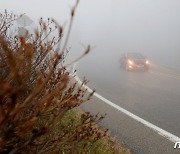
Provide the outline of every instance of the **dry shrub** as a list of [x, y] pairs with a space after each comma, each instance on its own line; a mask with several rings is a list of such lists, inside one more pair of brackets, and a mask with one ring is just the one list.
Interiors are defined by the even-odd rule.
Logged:
[[[84, 151], [86, 151], [85, 145], [90, 141], [95, 141], [104, 136], [105, 132], [100, 134], [94, 126], [94, 119], [89, 113], [82, 117], [82, 122], [74, 130], [69, 132], [67, 127], [60, 127], [61, 130], [57, 131], [53, 131], [62, 121], [62, 119], [67, 112], [71, 109], [90, 99], [93, 93], [87, 94], [86, 89], [83, 89], [83, 84], [85, 84], [87, 80], [84, 80], [82, 85], [78, 85], [77, 82], [69, 82], [73, 80], [73, 74], [71, 77], [64, 62], [67, 52], [67, 44], [73, 20], [74, 14], [77, 4], [72, 8], [69, 29], [66, 36], [63, 36], [64, 28], [58, 24], [55, 20], [49, 18], [46, 22], [40, 19], [39, 24], [39, 29], [35, 30], [34, 34], [23, 37], [19, 37], [9, 32], [10, 28], [17, 17], [14, 15], [6, 12], [0, 15], [0, 98], [0, 153], [53, 153], [65, 151], [72, 152], [73, 148], [78, 154], [77, 143], [84, 141]], [[89, 45], [81, 57], [88, 53], [90, 49]], [[62, 45], [62, 39], [64, 39], [64, 43]], [[96, 117], [96, 120], [102, 119]]]

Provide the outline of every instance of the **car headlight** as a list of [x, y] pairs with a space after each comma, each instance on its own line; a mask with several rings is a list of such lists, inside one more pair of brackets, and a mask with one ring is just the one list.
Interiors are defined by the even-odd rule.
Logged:
[[149, 64], [149, 61], [147, 59], [145, 63], [148, 64]]
[[132, 67], [133, 66], [129, 65], [129, 69], [132, 69]]
[[130, 64], [132, 64], [134, 63], [130, 60], [128, 60], [129, 65]]

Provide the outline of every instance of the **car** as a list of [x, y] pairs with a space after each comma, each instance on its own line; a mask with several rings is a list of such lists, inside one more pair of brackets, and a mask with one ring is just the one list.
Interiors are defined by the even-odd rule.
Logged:
[[129, 71], [130, 70], [147, 70], [145, 71], [149, 70], [149, 60], [144, 56], [140, 53], [130, 52], [132, 53], [125, 53], [121, 55], [120, 62], [121, 67], [124, 68], [124, 69]]

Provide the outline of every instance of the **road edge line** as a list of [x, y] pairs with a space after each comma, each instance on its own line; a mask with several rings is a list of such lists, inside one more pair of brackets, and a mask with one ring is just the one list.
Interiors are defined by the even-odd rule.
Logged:
[[[180, 138], [177, 136], [157, 126], [141, 118], [125, 109], [117, 105], [109, 100], [105, 98], [99, 94], [95, 92], [94, 95], [95, 96], [107, 104], [114, 108], [118, 110], [135, 120], [141, 123], [147, 127], [153, 130], [170, 141], [174, 143], [179, 142], [180, 142]], [[82, 82], [79, 77], [78, 77], [76, 72], [74, 73], [76, 81], [77, 81], [81, 86]], [[87, 89], [90, 92], [94, 91], [88, 87], [89, 86], [83, 85], [83, 87]], [[73, 65], [73, 70], [75, 70], [75, 68], [77, 64], [77, 63]]]

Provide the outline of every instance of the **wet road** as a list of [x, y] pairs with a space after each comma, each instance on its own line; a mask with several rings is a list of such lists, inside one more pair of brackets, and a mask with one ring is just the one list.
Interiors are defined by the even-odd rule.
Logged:
[[166, 69], [157, 66], [153, 64], [151, 68], [148, 72], [136, 71], [138, 72], [127, 72], [121, 69], [118, 62], [118, 57], [114, 58], [114, 61], [109, 64], [107, 59], [102, 58], [93, 56], [89, 56], [80, 62], [77, 68], [79, 77], [86, 76], [90, 81], [87, 85], [92, 89], [96, 89], [97, 93], [98, 93], [107, 99], [149, 122], [179, 137], [180, 137], [180, 81], [180, 77], [179, 73]]

